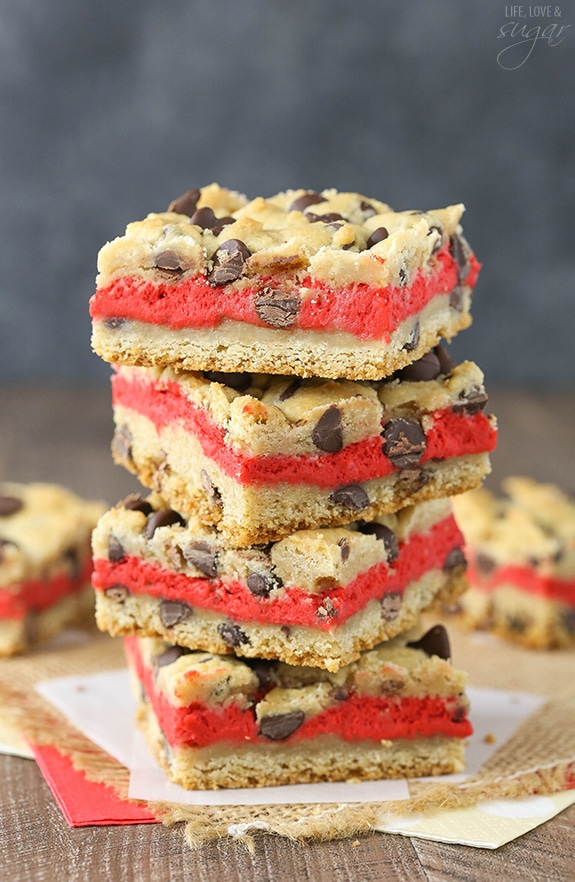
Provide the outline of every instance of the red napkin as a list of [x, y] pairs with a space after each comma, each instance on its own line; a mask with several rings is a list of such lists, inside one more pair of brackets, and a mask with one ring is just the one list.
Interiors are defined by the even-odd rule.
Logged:
[[82, 772], [75, 769], [70, 759], [51, 746], [38, 746], [31, 744], [35, 759], [64, 815], [67, 822], [71, 827], [100, 826], [142, 823], [157, 823], [157, 819], [144, 808], [135, 803], [120, 799], [111, 788], [106, 785], [89, 781]]

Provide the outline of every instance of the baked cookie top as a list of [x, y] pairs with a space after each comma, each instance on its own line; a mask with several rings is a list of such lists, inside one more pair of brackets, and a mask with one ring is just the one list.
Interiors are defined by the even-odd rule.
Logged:
[[58, 485], [45, 483], [22, 483], [6, 482], [0, 484], [0, 589], [18, 585], [24, 579], [49, 577], [51, 565], [61, 565], [63, 559], [69, 558], [72, 565], [75, 553], [81, 550], [85, 556], [89, 550], [88, 540], [97, 521], [105, 509], [104, 503], [84, 500], [70, 491]]
[[477, 562], [486, 572], [491, 568], [508, 564], [526, 565], [536, 570], [542, 575], [551, 575], [563, 578], [575, 578], [575, 500], [554, 484], [538, 482], [526, 476], [510, 476], [501, 483], [505, 496], [498, 496], [484, 488], [463, 494], [453, 499], [456, 517], [470, 549], [474, 552]]
[[[296, 711], [304, 711], [307, 718], [343, 700], [351, 693], [368, 696], [421, 697], [432, 695], [448, 697], [457, 696], [462, 707], [467, 707], [467, 700], [463, 694], [467, 678], [465, 673], [451, 667], [448, 635], [442, 626], [436, 626], [418, 639], [415, 632], [392, 639], [362, 654], [359, 660], [341, 668], [335, 673], [316, 668], [290, 665], [284, 663], [241, 659], [185, 649], [171, 645], [158, 638], [139, 638], [139, 647], [145, 662], [156, 670], [156, 684], [173, 705], [183, 707], [199, 701], [213, 707], [226, 707], [232, 700], [248, 708], [257, 699], [256, 713], [258, 719]], [[266, 694], [257, 700], [263, 689]]]
[[340, 527], [298, 531], [265, 547], [256, 546], [240, 549], [230, 547], [215, 528], [202, 525], [194, 514], [181, 515], [169, 508], [159, 494], [153, 493], [145, 500], [138, 496], [128, 497], [102, 516], [93, 535], [94, 556], [116, 562], [127, 555], [144, 559], [169, 571], [181, 573], [193, 578], [203, 577], [245, 581], [254, 593], [273, 599], [282, 596], [288, 586], [293, 585], [311, 594], [319, 594], [350, 582], [367, 569], [381, 564], [392, 566], [399, 552], [399, 545], [417, 533], [424, 533], [451, 515], [450, 500], [440, 499], [407, 507], [394, 514], [380, 516], [368, 524], [359, 521]]
[[448, 245], [464, 277], [469, 269], [470, 248], [461, 234], [460, 220], [465, 207], [461, 204], [427, 211], [416, 210], [395, 211], [379, 200], [355, 193], [326, 189], [320, 193], [301, 189], [282, 192], [268, 198], [260, 197], [253, 199], [215, 184], [189, 191], [169, 205], [169, 211], [149, 214], [146, 219], [128, 224], [125, 235], [105, 244], [99, 253], [97, 286], [101, 289], [123, 276], [135, 276], [154, 281], [178, 281], [199, 275], [215, 286], [232, 284], [239, 288], [255, 277], [305, 276], [334, 288], [355, 283], [407, 286], [419, 267], [432, 271], [437, 253]]

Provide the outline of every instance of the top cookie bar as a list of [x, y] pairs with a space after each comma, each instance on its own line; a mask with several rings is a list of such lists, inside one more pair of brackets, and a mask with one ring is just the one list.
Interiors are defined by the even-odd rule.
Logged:
[[242, 371], [371, 380], [380, 379], [418, 359], [444, 337], [449, 339], [470, 324], [470, 300], [480, 266], [461, 232], [462, 204], [431, 211], [394, 211], [381, 201], [330, 189], [319, 193], [300, 189], [250, 201], [244, 196], [214, 184], [188, 193], [170, 205], [169, 210], [128, 225], [125, 235], [107, 244], [99, 251], [97, 289], [91, 301], [94, 350], [108, 362], [192, 370]]

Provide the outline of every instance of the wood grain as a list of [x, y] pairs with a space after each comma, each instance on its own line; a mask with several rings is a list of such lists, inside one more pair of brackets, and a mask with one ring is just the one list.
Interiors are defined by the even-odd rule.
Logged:
[[[301, 882], [357, 882], [448, 882], [488, 882], [505, 877], [506, 882], [570, 882], [575, 879], [575, 806], [525, 836], [494, 851], [456, 846], [382, 834], [348, 840], [303, 845], [263, 834], [257, 836], [253, 855], [240, 844], [228, 841], [210, 844], [194, 852], [183, 842], [181, 831], [154, 825], [69, 829], [34, 762], [0, 755], [0, 828], [3, 837], [0, 852], [0, 878], [17, 882], [172, 882], [191, 879], [200, 882]], [[112, 431], [109, 388], [33, 388], [21, 386], [0, 389], [0, 480], [40, 480], [60, 482], [86, 496], [104, 499], [111, 504], [139, 487], [134, 478], [113, 464], [109, 453]], [[491, 394], [492, 410], [499, 416], [500, 438], [489, 483], [494, 486], [508, 473], [527, 473], [544, 480], [572, 483], [573, 453], [575, 446], [575, 399], [571, 392], [544, 393], [499, 390]]]

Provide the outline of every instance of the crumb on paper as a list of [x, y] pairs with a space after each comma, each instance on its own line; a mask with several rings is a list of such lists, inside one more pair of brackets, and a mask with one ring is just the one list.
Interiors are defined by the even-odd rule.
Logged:
[[492, 733], [489, 733], [484, 736], [483, 741], [484, 743], [488, 744], [492, 744], [496, 743], [497, 739], [496, 738]]
[[356, 840], [352, 842], [352, 847], [359, 847], [360, 845], [360, 844], [359, 840]]

